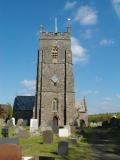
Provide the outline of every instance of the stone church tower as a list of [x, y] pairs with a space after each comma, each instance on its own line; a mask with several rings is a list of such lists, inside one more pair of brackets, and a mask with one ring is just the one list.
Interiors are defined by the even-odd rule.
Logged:
[[52, 126], [52, 127], [57, 126], [63, 126], [72, 123], [75, 109], [75, 101], [74, 84], [74, 80], [72, 68], [73, 67], [72, 60], [71, 44], [70, 29], [71, 29], [70, 24], [68, 19], [67, 26], [67, 31], [62, 33], [57, 31], [53, 32], [45, 32], [43, 26], [41, 26], [40, 31], [40, 47], [38, 51], [38, 57], [37, 74], [36, 95], [36, 103], [34, 113], [34, 117], [38, 119], [39, 123], [39, 125], [43, 127]]

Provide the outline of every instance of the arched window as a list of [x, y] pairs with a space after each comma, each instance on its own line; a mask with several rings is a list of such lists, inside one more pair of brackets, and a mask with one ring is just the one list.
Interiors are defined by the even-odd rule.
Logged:
[[56, 99], [55, 98], [52, 102], [52, 106], [53, 112], [57, 112], [58, 110], [58, 100]]

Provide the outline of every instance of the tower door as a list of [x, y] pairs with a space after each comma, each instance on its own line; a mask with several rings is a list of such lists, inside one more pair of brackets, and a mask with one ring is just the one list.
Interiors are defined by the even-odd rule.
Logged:
[[58, 132], [58, 119], [55, 115], [55, 117], [53, 117], [53, 132], [57, 134]]

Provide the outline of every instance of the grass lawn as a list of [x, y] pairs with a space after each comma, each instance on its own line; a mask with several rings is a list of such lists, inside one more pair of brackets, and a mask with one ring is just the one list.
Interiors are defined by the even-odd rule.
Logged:
[[[22, 149], [22, 155], [25, 156], [37, 156], [42, 155], [51, 156], [55, 157], [56, 160], [98, 160], [103, 159], [108, 160], [117, 160], [120, 159], [120, 129], [114, 130], [116, 129], [107, 128], [109, 129], [97, 128], [89, 128], [85, 130], [84, 134], [84, 138], [82, 141], [78, 140], [77, 146], [74, 146], [69, 144], [69, 151], [67, 156], [63, 157], [57, 154], [58, 150], [58, 142], [62, 140], [70, 141], [66, 138], [60, 138], [56, 135], [54, 135], [54, 140], [53, 144], [43, 144], [42, 135], [29, 137], [25, 139], [20, 139], [20, 145]], [[12, 137], [14, 136], [13, 131], [13, 129], [8, 130], [10, 131], [9, 136]], [[79, 136], [79, 134], [77, 135], [76, 133], [76, 136]]]
[[90, 158], [91, 156], [92, 158], [91, 160], [95, 160], [93, 158], [93, 151], [88, 143], [84, 142], [78, 142], [78, 145], [76, 146], [69, 145], [69, 151], [68, 155], [64, 157], [60, 156], [57, 154], [58, 142], [61, 140], [69, 140], [67, 139], [62, 139], [57, 136], [54, 136], [54, 143], [52, 144], [43, 144], [42, 141], [42, 137], [40, 136], [34, 136], [36, 137], [32, 137], [27, 139], [22, 139], [20, 140], [20, 144], [22, 148], [23, 155], [25, 156], [29, 156], [44, 155], [56, 157], [56, 160], [65, 160], [63, 159], [70, 160], [81, 160], [85, 159], [86, 160], [90, 160]]

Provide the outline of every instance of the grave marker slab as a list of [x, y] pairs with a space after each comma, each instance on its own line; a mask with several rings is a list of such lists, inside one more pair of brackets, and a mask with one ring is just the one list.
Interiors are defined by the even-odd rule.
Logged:
[[40, 157], [35, 157], [34, 160], [55, 160], [55, 158], [54, 157], [42, 156], [38, 156]]
[[18, 119], [17, 124], [17, 126], [23, 126], [23, 119]]
[[15, 126], [15, 119], [16, 118], [12, 117], [13, 126]]
[[21, 160], [22, 158], [22, 154], [20, 146], [15, 144], [0, 144], [0, 160]]
[[68, 142], [64, 141], [62, 141], [58, 143], [58, 154], [61, 155], [67, 155], [68, 153]]
[[38, 129], [38, 120], [36, 119], [31, 119], [30, 122], [30, 131], [31, 133], [37, 131]]
[[13, 123], [12, 119], [8, 119], [10, 120], [7, 120], [7, 126], [8, 128], [13, 127]]
[[3, 137], [8, 137], [8, 135], [9, 129], [5, 127], [6, 128], [2, 128], [1, 133]]
[[7, 138], [9, 137], [5, 138], [0, 138], [0, 144], [19, 144], [19, 139], [17, 137], [13, 138]]
[[76, 146], [77, 144], [77, 138], [71, 138], [70, 140], [70, 144]]
[[69, 130], [66, 128], [60, 128], [59, 131], [59, 137], [69, 137], [70, 135]]
[[51, 130], [45, 130], [47, 131], [43, 131], [43, 143], [48, 144], [54, 143], [53, 142], [53, 131]]

